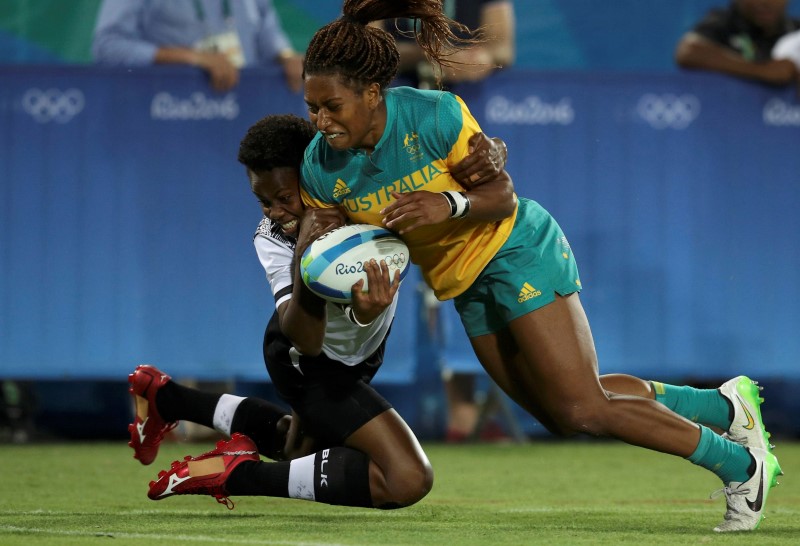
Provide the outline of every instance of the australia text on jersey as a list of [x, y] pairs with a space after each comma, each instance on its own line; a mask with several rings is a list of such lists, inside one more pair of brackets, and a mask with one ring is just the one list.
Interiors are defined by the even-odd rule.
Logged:
[[381, 188], [377, 191], [361, 196], [343, 199], [341, 203], [350, 213], [366, 212], [384, 206], [393, 200], [390, 192], [404, 193], [423, 189], [437, 177], [445, 172], [443, 161], [438, 160], [424, 166], [420, 169], [409, 174]]

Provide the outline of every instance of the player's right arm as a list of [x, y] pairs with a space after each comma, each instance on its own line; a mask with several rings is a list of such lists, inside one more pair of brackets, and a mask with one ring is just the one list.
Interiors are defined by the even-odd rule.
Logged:
[[292, 266], [293, 276], [292, 297], [278, 307], [278, 312], [281, 330], [290, 340], [293, 346], [302, 354], [312, 356], [319, 355], [322, 350], [327, 322], [326, 302], [308, 289], [302, 278], [300, 271], [300, 261], [305, 250], [319, 236], [345, 223], [344, 215], [339, 208], [330, 208], [326, 209], [307, 209], [302, 219]]

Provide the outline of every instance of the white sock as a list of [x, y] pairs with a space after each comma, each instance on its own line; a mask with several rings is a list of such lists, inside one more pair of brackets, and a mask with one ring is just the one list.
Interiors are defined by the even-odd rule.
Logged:
[[245, 398], [228, 394], [223, 394], [218, 401], [214, 412], [213, 421], [214, 430], [230, 436], [233, 417], [239, 405]]
[[304, 457], [292, 460], [290, 466], [288, 488], [289, 497], [292, 498], [315, 501], [314, 478], [314, 466], [316, 454], [312, 454]]

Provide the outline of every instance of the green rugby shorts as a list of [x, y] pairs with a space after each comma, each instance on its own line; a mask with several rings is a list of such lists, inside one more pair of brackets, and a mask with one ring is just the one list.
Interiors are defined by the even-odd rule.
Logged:
[[535, 201], [519, 198], [519, 210], [510, 237], [468, 290], [455, 298], [454, 302], [468, 336], [472, 337], [500, 331], [515, 319], [553, 302], [557, 293], [562, 296], [582, 290], [576, 262], [567, 239], [555, 219]]

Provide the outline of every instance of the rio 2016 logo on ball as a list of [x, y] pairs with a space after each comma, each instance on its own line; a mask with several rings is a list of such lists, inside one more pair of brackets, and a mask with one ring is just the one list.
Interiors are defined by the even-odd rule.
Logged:
[[408, 272], [410, 262], [409, 251], [404, 242], [392, 232], [380, 227], [363, 224], [351, 224], [334, 229], [315, 240], [303, 253], [300, 264], [302, 278], [311, 291], [323, 298], [338, 303], [348, 303], [352, 301], [351, 288], [359, 279], [364, 279], [364, 290], [368, 290], [366, 274], [364, 264], [372, 259], [385, 261], [389, 269], [390, 280], [394, 279], [395, 271], [399, 270], [401, 281]]

